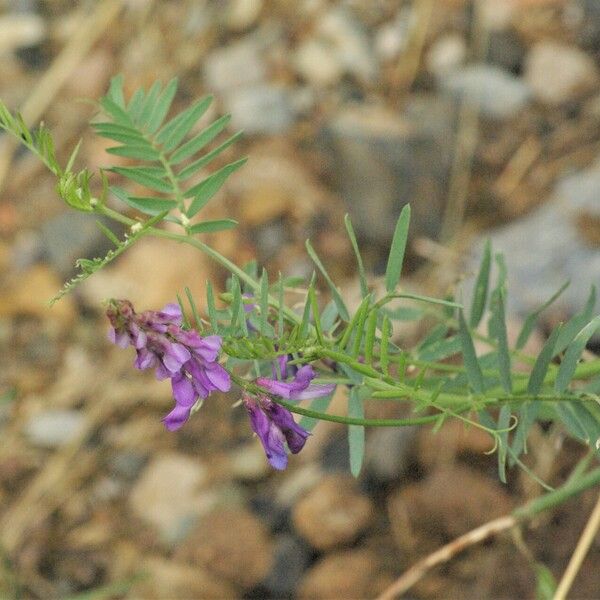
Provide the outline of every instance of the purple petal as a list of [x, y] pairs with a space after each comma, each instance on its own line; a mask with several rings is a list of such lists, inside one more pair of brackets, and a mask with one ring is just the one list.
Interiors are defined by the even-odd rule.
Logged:
[[155, 375], [157, 380], [163, 380], [172, 377], [172, 373], [166, 368], [162, 362], [161, 360], [156, 368], [155, 373]]
[[131, 323], [130, 328], [130, 332], [132, 336], [133, 342], [134, 347], [138, 350], [146, 346], [147, 340], [147, 336], [145, 332], [135, 323]]
[[134, 365], [136, 368], [142, 370], [153, 367], [157, 364], [158, 360], [154, 353], [145, 348], [140, 348], [142, 349], [137, 350], [137, 356]]
[[196, 399], [196, 394], [192, 382], [184, 375], [178, 374], [172, 377], [172, 385], [173, 397], [178, 405], [187, 406], [192, 406]]
[[108, 333], [108, 339], [113, 343], [124, 349], [128, 347], [130, 343], [130, 339], [127, 333], [123, 332], [118, 332], [112, 327], [110, 327]]
[[197, 331], [193, 330], [185, 331], [174, 325], [169, 327], [169, 331], [177, 340], [179, 342], [189, 347], [194, 348], [201, 345], [204, 339], [199, 335]]
[[297, 454], [304, 447], [306, 440], [311, 434], [296, 423], [290, 411], [284, 407], [275, 403], [270, 403], [268, 407], [267, 411], [273, 422], [282, 432], [286, 439], [289, 448], [292, 453]]
[[231, 387], [231, 382], [229, 373], [218, 363], [211, 363], [205, 367], [205, 373], [211, 384], [217, 389], [223, 392], [229, 391]]
[[201, 343], [197, 346], [191, 346], [194, 348], [194, 352], [207, 362], [215, 362], [221, 349], [222, 340], [220, 336], [214, 335], [201, 338]]
[[162, 420], [166, 428], [170, 431], [174, 431], [180, 428], [189, 418], [191, 410], [191, 405], [190, 407], [177, 404], [174, 409], [165, 416]]
[[182, 321], [182, 317], [181, 308], [178, 303], [169, 303], [160, 311], [158, 313], [159, 318], [176, 323], [176, 324], [180, 325]]
[[310, 384], [305, 390], [294, 393], [290, 396], [290, 399], [295, 400], [302, 400], [309, 399], [326, 396], [330, 394], [335, 390], [336, 384]]
[[277, 470], [282, 470], [286, 468], [288, 460], [285, 445], [285, 439], [283, 434], [279, 428], [272, 422], [259, 406], [257, 402], [252, 399], [246, 398], [245, 403], [250, 419], [251, 426], [259, 438], [264, 449], [267, 458], [270, 464]]
[[295, 375], [294, 380], [298, 387], [298, 389], [306, 389], [312, 380], [315, 376], [315, 372], [311, 365], [306, 365], [300, 368], [299, 368]]
[[179, 372], [183, 364], [190, 360], [191, 356], [190, 352], [184, 345], [176, 343], [166, 343], [165, 352], [163, 358], [163, 362], [166, 368], [173, 373]]

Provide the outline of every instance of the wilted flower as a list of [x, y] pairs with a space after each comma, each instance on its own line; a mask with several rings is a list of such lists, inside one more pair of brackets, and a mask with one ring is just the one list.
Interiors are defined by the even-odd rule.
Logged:
[[155, 368], [156, 377], [160, 380], [170, 378], [176, 407], [162, 419], [165, 425], [171, 431], [179, 428], [188, 420], [192, 408], [198, 399], [205, 399], [213, 390], [228, 391], [231, 385], [229, 374], [217, 361], [222, 341], [220, 336], [201, 337], [195, 330], [182, 330], [182, 316], [180, 306], [174, 303], [166, 305], [161, 311], [146, 311], [136, 315], [131, 303], [126, 300], [112, 300], [106, 312], [112, 326], [109, 332], [109, 340], [124, 348], [131, 344], [136, 350], [137, 356], [134, 364], [137, 369]]

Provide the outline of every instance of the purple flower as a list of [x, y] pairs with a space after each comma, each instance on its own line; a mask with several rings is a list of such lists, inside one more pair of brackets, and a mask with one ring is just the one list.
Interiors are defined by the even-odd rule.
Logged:
[[246, 394], [243, 398], [244, 403], [249, 415], [251, 426], [261, 441], [268, 461], [276, 470], [282, 470], [286, 468], [288, 460], [286, 445], [293, 454], [300, 452], [304, 445], [310, 433], [297, 424], [289, 410], [264, 396], [260, 396], [256, 398]]
[[[315, 372], [311, 365], [305, 365], [298, 369], [295, 373], [292, 380], [288, 382], [279, 380], [274, 376], [272, 379], [264, 377], [260, 377], [255, 380], [257, 384], [271, 394], [287, 399], [294, 400], [301, 400], [325, 396], [331, 393], [335, 388], [335, 384], [312, 384], [311, 382], [315, 376]], [[280, 369], [282, 378], [287, 378], [287, 359], [280, 362]]]
[[140, 314], [136, 314], [131, 303], [125, 300], [112, 300], [106, 312], [112, 326], [108, 336], [111, 341], [124, 348], [131, 344], [136, 350], [136, 358], [134, 366], [139, 369], [154, 368], [158, 380], [170, 378], [175, 405], [174, 409], [162, 419], [167, 429], [172, 431], [181, 427], [187, 420], [195, 403], [200, 399], [205, 399], [213, 390], [228, 391], [231, 386], [229, 374], [217, 361], [222, 341], [220, 336], [201, 337], [195, 330], [182, 330], [182, 316], [180, 306], [174, 303], [168, 304], [160, 311], [146, 311]]

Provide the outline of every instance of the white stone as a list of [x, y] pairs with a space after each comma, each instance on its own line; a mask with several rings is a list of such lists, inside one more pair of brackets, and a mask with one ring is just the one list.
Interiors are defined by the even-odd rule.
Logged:
[[261, 44], [253, 38], [241, 41], [213, 51], [206, 58], [204, 62], [204, 72], [207, 88], [219, 92], [241, 86], [246, 86], [259, 83], [265, 80], [267, 73], [267, 68], [264, 59]]
[[226, 21], [228, 28], [234, 31], [243, 31], [255, 24], [263, 8], [263, 0], [231, 0], [227, 10]]
[[480, 64], [476, 64], [461, 68], [439, 77], [440, 86], [448, 92], [459, 97], [465, 97], [478, 106], [483, 114], [498, 119], [508, 118], [514, 115], [525, 106], [530, 97], [531, 93], [527, 85], [511, 74], [498, 67]]
[[41, 42], [46, 36], [46, 26], [44, 21], [41, 16], [30, 13], [25, 13], [21, 14], [15, 13], [5, 15], [0, 17], [0, 53], [6, 53], [22, 47], [26, 47], [35, 45]]
[[196, 460], [184, 455], [175, 453], [158, 454], [144, 470], [129, 494], [129, 504], [134, 514], [157, 529], [164, 541], [173, 542], [181, 539], [198, 518], [213, 507], [216, 500], [216, 495], [201, 491], [207, 481], [207, 468]]
[[270, 84], [264, 84], [232, 90], [223, 98], [227, 109], [232, 115], [231, 127], [235, 129], [242, 129], [249, 134], [275, 134], [285, 132], [293, 123], [295, 119], [295, 111], [288, 93], [284, 87]]
[[467, 47], [463, 36], [456, 34], [449, 34], [439, 38], [431, 47], [427, 53], [426, 58], [426, 66], [430, 73], [437, 76], [447, 73], [455, 69], [464, 63], [467, 52]]
[[377, 74], [377, 66], [370, 38], [363, 29], [361, 23], [357, 21], [349, 11], [335, 7], [326, 13], [318, 23], [317, 32], [320, 37], [330, 43], [335, 53], [347, 72], [367, 82], [372, 81]]
[[49, 448], [55, 448], [66, 444], [73, 440], [80, 432], [84, 425], [85, 417], [81, 412], [72, 410], [49, 410], [33, 415], [28, 421], [25, 427], [25, 432], [31, 443], [37, 446]]
[[300, 45], [296, 51], [293, 60], [293, 64], [298, 74], [308, 82], [314, 85], [323, 87], [335, 84], [340, 80], [344, 72], [344, 67], [335, 52], [323, 42], [311, 38]]
[[578, 93], [593, 88], [597, 82], [598, 76], [598, 71], [592, 58], [582, 51], [574, 47], [550, 41], [542, 41], [533, 46], [526, 57], [525, 66], [525, 78], [537, 99], [545, 103], [553, 105], [560, 104], [576, 97]]

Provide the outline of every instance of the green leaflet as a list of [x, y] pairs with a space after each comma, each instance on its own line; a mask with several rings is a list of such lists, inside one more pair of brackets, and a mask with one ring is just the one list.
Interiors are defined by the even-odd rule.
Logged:
[[197, 223], [189, 227], [189, 232], [193, 234], [211, 233], [231, 229], [237, 226], [238, 222], [232, 219], [220, 219], [218, 220], [214, 220], [204, 221], [200, 223]]
[[357, 264], [359, 276], [359, 280], [361, 289], [361, 295], [363, 298], [369, 293], [367, 280], [363, 262], [356, 237], [349, 215], [347, 213], [344, 217], [344, 222], [355, 256]]
[[527, 389], [528, 394], [533, 395], [538, 395], [542, 387], [550, 363], [555, 353], [555, 346], [561, 332], [562, 326], [560, 325], [553, 330], [543, 347], [535, 362], [529, 378]]
[[575, 372], [576, 367], [581, 355], [587, 344], [593, 335], [600, 327], [600, 316], [597, 316], [580, 331], [572, 342], [568, 347], [559, 369], [554, 388], [557, 394], [563, 393], [567, 388]]
[[389, 253], [385, 276], [385, 280], [386, 290], [391, 293], [395, 290], [400, 278], [408, 236], [408, 231], [410, 220], [410, 205], [406, 204], [403, 208], [397, 222]]
[[471, 328], [476, 328], [480, 322], [484, 312], [487, 300], [491, 262], [491, 241], [488, 239], [485, 244], [483, 256], [473, 292], [470, 320], [470, 324]]
[[[361, 425], [348, 425], [348, 432], [349, 450], [350, 466], [351, 472], [354, 477], [358, 477], [362, 468], [365, 448], [365, 427]], [[370, 389], [356, 385], [350, 388], [348, 396], [348, 417], [364, 419], [364, 410], [363, 401], [370, 393]]]
[[194, 125], [206, 111], [209, 107], [213, 99], [211, 95], [198, 101], [191, 106], [174, 117], [163, 126], [159, 131], [156, 137], [157, 142], [162, 146], [163, 152], [168, 153], [174, 150], [178, 145], [186, 136]]
[[188, 190], [185, 194], [186, 198], [194, 197], [187, 211], [187, 216], [191, 218], [198, 213], [219, 190], [231, 174], [246, 163], [247, 159], [243, 158], [223, 167], [213, 174]]
[[350, 317], [346, 306], [337, 287], [334, 284], [318, 256], [312, 246], [308, 239], [305, 244], [308, 254], [315, 264], [325, 279], [332, 294], [333, 299], [340, 315], [345, 321], [349, 321]]
[[483, 375], [475, 351], [474, 344], [463, 314], [462, 309], [459, 313], [459, 337], [468, 380], [470, 385], [475, 392], [479, 394], [483, 393], [484, 389], [484, 384]]
[[519, 350], [523, 348], [527, 342], [536, 325], [538, 318], [541, 313], [558, 299], [568, 286], [569, 286], [570, 282], [566, 282], [559, 289], [549, 300], [544, 303], [527, 317], [519, 334], [516, 345], [516, 349]]
[[[181, 146], [170, 156], [169, 161], [173, 166], [190, 157], [203, 148], [207, 144], [211, 142], [229, 123], [231, 119], [231, 115], [224, 115], [204, 129], [198, 134]], [[179, 177], [183, 179], [188, 175], [180, 174]]]

